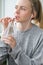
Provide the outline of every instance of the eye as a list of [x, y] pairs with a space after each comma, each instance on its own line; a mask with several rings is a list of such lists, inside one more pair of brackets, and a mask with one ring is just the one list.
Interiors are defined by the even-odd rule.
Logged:
[[21, 10], [26, 10], [26, 8], [25, 7], [21, 7]]
[[16, 5], [15, 8], [16, 9], [19, 7]]

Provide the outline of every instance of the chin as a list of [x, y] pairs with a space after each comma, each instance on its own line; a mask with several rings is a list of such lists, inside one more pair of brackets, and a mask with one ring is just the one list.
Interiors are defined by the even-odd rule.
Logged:
[[18, 22], [22, 23], [23, 21], [19, 19], [15, 19], [16, 22]]
[[22, 22], [19, 20], [14, 20], [17, 22]]

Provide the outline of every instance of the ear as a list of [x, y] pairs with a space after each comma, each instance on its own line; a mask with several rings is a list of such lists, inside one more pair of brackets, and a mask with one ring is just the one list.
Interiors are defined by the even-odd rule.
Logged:
[[35, 19], [37, 14], [35, 10], [34, 11], [31, 16], [31, 19]]

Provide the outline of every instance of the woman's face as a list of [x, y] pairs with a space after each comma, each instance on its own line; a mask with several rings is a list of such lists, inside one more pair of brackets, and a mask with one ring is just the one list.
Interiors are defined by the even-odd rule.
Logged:
[[28, 0], [17, 0], [15, 7], [14, 13], [15, 21], [20, 22], [24, 22], [29, 21], [30, 17], [31, 19], [32, 11], [31, 2]]

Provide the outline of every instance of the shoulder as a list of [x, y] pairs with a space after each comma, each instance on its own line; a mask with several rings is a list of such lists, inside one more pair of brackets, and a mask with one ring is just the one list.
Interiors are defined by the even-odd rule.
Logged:
[[35, 25], [33, 25], [33, 33], [37, 35], [43, 35], [43, 29], [42, 29], [39, 27]]
[[33, 35], [30, 35], [34, 38], [32, 38], [33, 42], [33, 46], [37, 45], [35, 44], [41, 45], [39, 44], [43, 45], [43, 29], [39, 28], [38, 26], [34, 25], [33, 28], [33, 32], [32, 30]]
[[33, 27], [31, 31], [31, 35], [32, 39], [36, 41], [41, 40], [43, 39], [43, 29], [42, 29], [35, 25], [33, 25]]

